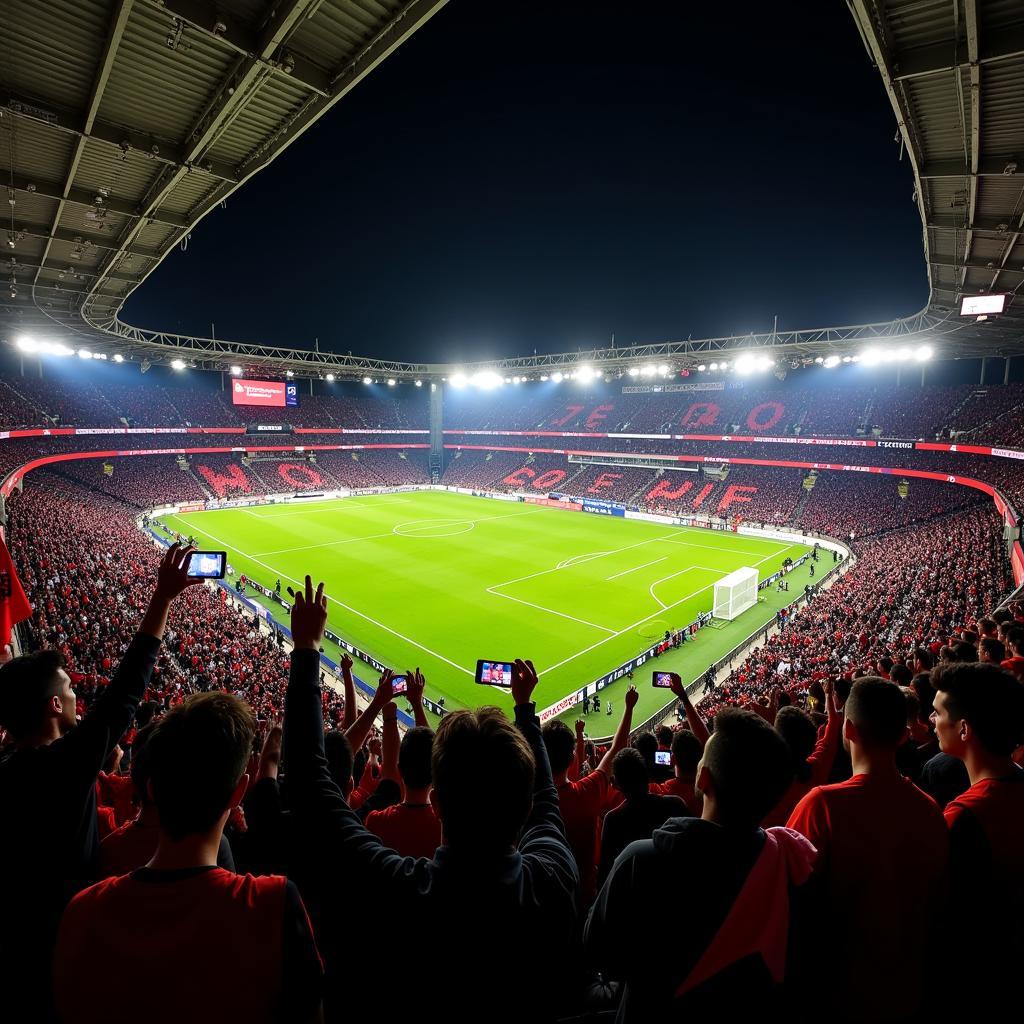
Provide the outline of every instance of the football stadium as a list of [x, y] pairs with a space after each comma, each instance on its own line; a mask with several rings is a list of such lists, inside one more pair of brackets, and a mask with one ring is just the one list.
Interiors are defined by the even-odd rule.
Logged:
[[[774, 18], [758, 4], [692, 12], [576, 3], [505, 8], [447, 0], [0, 0], [0, 628], [0, 1004], [10, 1022], [341, 1021], [359, 1017], [574, 1022], [676, 1020], [728, 1015], [909, 1024], [951, 1013], [992, 1018], [1014, 999], [1024, 926], [1024, 10], [1017, 0], [847, 0]], [[779, 326], [778, 294], [833, 326]], [[629, 331], [602, 334], [613, 297], [630, 311]], [[532, 335], [520, 306], [548, 318]]]

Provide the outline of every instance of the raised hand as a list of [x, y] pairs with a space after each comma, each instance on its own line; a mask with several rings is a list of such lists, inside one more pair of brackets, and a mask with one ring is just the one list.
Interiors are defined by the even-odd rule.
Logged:
[[385, 669], [379, 681], [378, 686], [372, 701], [378, 708], [381, 708], [393, 699], [393, 692], [392, 681], [394, 674], [393, 670], [389, 669]]
[[575, 731], [577, 738], [582, 738], [585, 732], [586, 724], [584, 720], [578, 719], [575, 723]]
[[155, 595], [169, 602], [190, 586], [203, 583], [202, 578], [188, 577], [188, 568], [195, 548], [174, 543], [166, 552], [158, 569], [156, 590]]
[[410, 703], [415, 706], [418, 703], [422, 702], [425, 685], [425, 681], [420, 669], [418, 667], [414, 670], [407, 670], [406, 677], [407, 682], [406, 695]]
[[639, 692], [635, 686], [630, 686], [627, 690], [624, 697], [625, 707], [631, 711], [636, 705], [639, 699]]
[[679, 675], [675, 673], [670, 673], [671, 684], [670, 688], [672, 693], [679, 699], [685, 702], [689, 700], [687, 692]]
[[291, 611], [291, 629], [293, 643], [296, 649], [310, 649], [319, 651], [323, 638], [327, 620], [327, 599], [324, 593], [324, 582], [319, 583], [314, 593], [311, 577], [306, 575], [304, 589], [296, 592], [289, 586], [288, 591], [294, 601]]
[[538, 682], [538, 675], [531, 661], [527, 660], [516, 659], [513, 669], [511, 691], [514, 707], [530, 703], [533, 692]]

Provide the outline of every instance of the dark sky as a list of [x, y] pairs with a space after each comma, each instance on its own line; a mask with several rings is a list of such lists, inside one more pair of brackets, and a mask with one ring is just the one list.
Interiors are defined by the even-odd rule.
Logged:
[[321, 347], [383, 357], [447, 361], [591, 347], [614, 336], [618, 344], [763, 330], [777, 313], [781, 327], [813, 327], [887, 318], [917, 311], [928, 294], [910, 166], [899, 158], [893, 113], [844, 3], [699, 5], [658, 0], [635, 9], [619, 3], [521, 0], [517, 5], [454, 0], [289, 149], [197, 227], [186, 254], [174, 251], [128, 304], [121, 318], [139, 325], [205, 335], [215, 321], [218, 337], [307, 347], [319, 336]]

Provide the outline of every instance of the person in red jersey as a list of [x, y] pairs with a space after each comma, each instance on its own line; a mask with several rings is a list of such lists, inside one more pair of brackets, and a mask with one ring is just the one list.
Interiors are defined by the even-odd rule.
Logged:
[[672, 765], [674, 774], [672, 778], [662, 783], [651, 783], [650, 792], [658, 795], [679, 797], [686, 805], [689, 813], [695, 816], [700, 816], [702, 800], [695, 792], [696, 774], [703, 751], [703, 745], [690, 729], [682, 728], [674, 733], [671, 742]]
[[[399, 747], [397, 768], [404, 788], [404, 798], [401, 803], [369, 814], [365, 822], [367, 829], [380, 838], [384, 845], [405, 856], [431, 858], [441, 843], [441, 824], [430, 801], [433, 733], [429, 728], [416, 727], [406, 732]], [[397, 735], [397, 710], [393, 702], [385, 706], [383, 712], [384, 720], [385, 776], [387, 771], [388, 749], [392, 742], [389, 734], [392, 728]]]
[[1010, 656], [1001, 662], [1001, 667], [1011, 672], [1020, 679], [1024, 681], [1024, 627], [1018, 625], [1010, 628], [1007, 632], [1006, 646]]
[[796, 806], [788, 826], [806, 836], [820, 852], [814, 873], [819, 890], [815, 948], [824, 959], [813, 976], [827, 987], [835, 1018], [846, 1022], [917, 1020], [925, 1005], [930, 963], [927, 952], [938, 933], [938, 913], [947, 878], [948, 844], [942, 814], [934, 801], [899, 774], [895, 753], [907, 734], [905, 697], [897, 685], [878, 677], [863, 677], [855, 681], [845, 705], [844, 746], [849, 750], [854, 773], [850, 780], [813, 789]]
[[[240, 803], [249, 779], [244, 773], [253, 745], [256, 721], [248, 704], [230, 694], [214, 692], [190, 696], [160, 719], [147, 743], [148, 785], [160, 817], [158, 846], [147, 866], [127, 875], [102, 881], [78, 894], [68, 906], [61, 923], [54, 962], [54, 995], [63, 1024], [113, 1023], [139, 1020], [141, 1006], [148, 1022], [301, 1022], [319, 1020], [322, 967], [303, 904], [294, 885], [282, 876], [241, 876], [216, 866], [219, 843], [232, 809]], [[152, 990], [152, 971], [156, 968], [174, 983], [162, 986], [157, 999]]]
[[942, 752], [965, 763], [971, 786], [947, 805], [944, 814], [949, 831], [951, 860], [951, 902], [957, 909], [966, 972], [985, 980], [969, 998], [973, 1011], [981, 1015], [1005, 1007], [1017, 986], [1017, 971], [1024, 955], [1024, 771], [1013, 760], [1014, 751], [1024, 743], [1024, 687], [1015, 677], [994, 665], [971, 664], [942, 667], [933, 674], [935, 693], [932, 718]]
[[558, 795], [561, 813], [567, 836], [580, 872], [583, 904], [589, 905], [597, 891], [597, 868], [600, 857], [600, 841], [601, 821], [609, 793], [612, 763], [617, 753], [628, 745], [632, 723], [632, 714], [639, 697], [636, 687], [630, 687], [625, 696], [623, 714], [611, 745], [593, 771], [577, 781], [569, 780], [570, 770], [580, 763], [584, 746], [583, 721], [577, 721], [575, 737], [566, 724], [556, 719], [543, 727], [542, 733]]
[[49, 967], [60, 914], [73, 894], [96, 879], [100, 838], [96, 798], [97, 776], [117, 742], [127, 728], [151, 678], [172, 602], [188, 585], [200, 582], [186, 577], [191, 550], [171, 547], [158, 570], [155, 590], [138, 631], [122, 655], [117, 670], [80, 723], [76, 722], [77, 701], [60, 651], [46, 650], [12, 659], [0, 668], [0, 725], [10, 740], [0, 753], [0, 802], [6, 822], [0, 848], [0, 907], [9, 926], [0, 931], [0, 987], [4, 1017], [13, 1021], [45, 1019], [50, 990]]

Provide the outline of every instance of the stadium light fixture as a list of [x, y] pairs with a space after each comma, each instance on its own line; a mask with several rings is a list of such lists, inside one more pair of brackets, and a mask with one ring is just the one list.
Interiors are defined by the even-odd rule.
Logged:
[[588, 382], [596, 376], [595, 371], [588, 365], [584, 364], [576, 369], [575, 373], [575, 377], [582, 382]]
[[422, 387], [423, 382], [421, 381], [423, 380], [416, 380], [415, 382], [415, 386], [418, 387]]
[[241, 366], [237, 365], [232, 365], [230, 369], [231, 374], [235, 376], [240, 376], [242, 372]]
[[450, 380], [449, 381], [453, 388], [460, 389], [464, 388], [468, 382], [466, 375], [460, 371], [451, 375]]
[[396, 380], [392, 378], [387, 380], [387, 386], [392, 387], [396, 386]]
[[634, 377], [638, 376], [640, 372], [639, 368], [635, 366], [631, 366], [628, 370], [628, 374], [630, 377]]
[[830, 355], [824, 359], [822, 364], [825, 368], [830, 369], [836, 367], [841, 361], [840, 357], [836, 355]]
[[711, 371], [716, 371], [718, 368], [718, 363], [714, 362], [712, 364], [711, 362], [710, 367], [709, 367]]
[[80, 348], [77, 353], [79, 357], [84, 360], [89, 360], [93, 358], [92, 352], [84, 348]]
[[172, 361], [171, 365], [174, 370], [179, 371], [184, 370], [186, 366], [185, 362], [180, 359], [176, 359]]
[[519, 376], [515, 376], [511, 379], [513, 384], [518, 384], [522, 382], [522, 378]]
[[112, 360], [116, 363], [124, 363], [124, 356], [119, 353], [115, 353]]
[[642, 377], [653, 377], [657, 371], [655, 366], [650, 364], [642, 366], [640, 372]]
[[557, 370], [550, 378], [556, 383], [562, 382], [563, 378], [563, 374]]
[[539, 379], [543, 382], [547, 382], [549, 379], [548, 375], [544, 374], [543, 373]]
[[290, 378], [294, 377], [294, 372], [290, 370], [286, 370], [286, 375], [289, 379]]
[[333, 382], [335, 379], [335, 375], [332, 373], [328, 373], [326, 376], [326, 380], [329, 382]]
[[933, 351], [930, 346], [925, 345], [918, 348], [914, 354], [915, 361], [921, 362], [926, 361], [932, 357]]
[[40, 347], [38, 342], [32, 336], [24, 335], [17, 339], [16, 345], [19, 350], [26, 353], [37, 353]]
[[471, 383], [475, 386], [483, 390], [492, 390], [501, 386], [504, 381], [500, 375], [493, 371], [487, 370], [475, 373], [471, 379]]
[[706, 364], [699, 364], [697, 367], [698, 372], [704, 372], [708, 369], [707, 368]]
[[372, 384], [372, 379], [368, 376], [364, 376], [363, 381], [364, 385], [368, 385]]
[[663, 364], [658, 367], [658, 373], [663, 377], [669, 375], [669, 367]]

